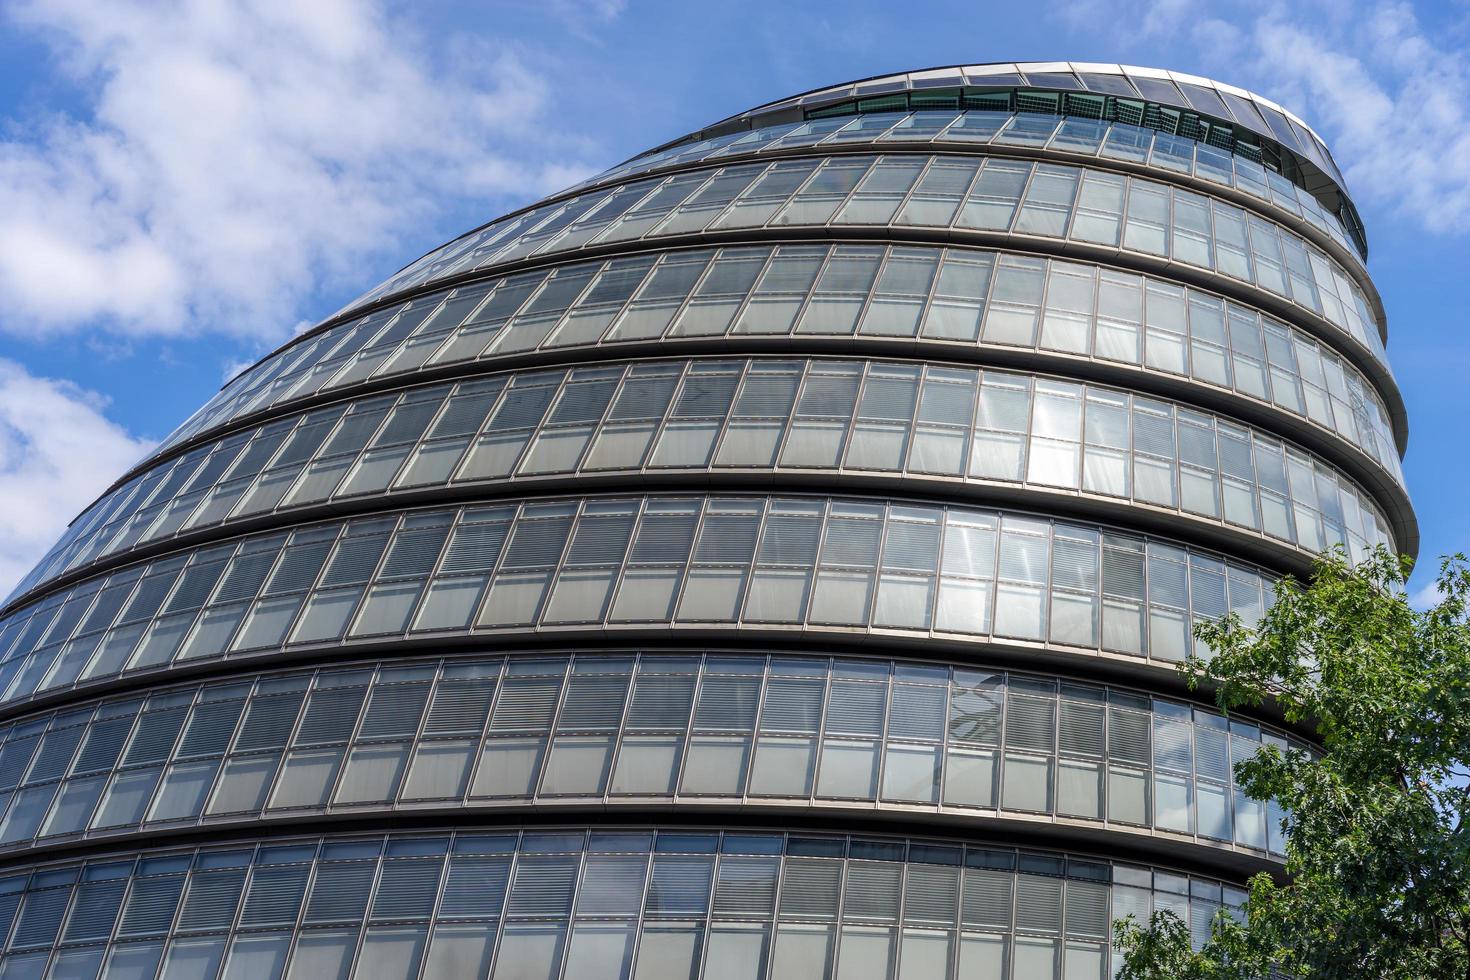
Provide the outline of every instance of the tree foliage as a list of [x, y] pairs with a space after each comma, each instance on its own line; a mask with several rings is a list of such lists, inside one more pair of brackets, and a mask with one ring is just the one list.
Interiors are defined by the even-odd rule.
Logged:
[[1269, 745], [1236, 766], [1237, 779], [1252, 798], [1279, 800], [1292, 815], [1286, 833], [1286, 868], [1279, 881], [1263, 873], [1252, 880], [1244, 924], [1222, 914], [1203, 949], [1191, 950], [1187, 929], [1170, 913], [1117, 924], [1117, 942], [1125, 957], [1121, 980], [1242, 980], [1274, 973], [1317, 980], [1414, 980], [1470, 977], [1470, 658], [1470, 569], [1462, 555], [1442, 561], [1437, 603], [1427, 610], [1414, 609], [1405, 590], [1410, 563], [1381, 551], [1352, 567], [1339, 552], [1320, 559], [1308, 584], [1287, 580], [1278, 585], [1275, 602], [1257, 625], [1247, 626], [1234, 617], [1198, 626], [1196, 633], [1215, 652], [1208, 659], [1192, 658], [1182, 668], [1191, 686], [1212, 687], [1219, 706], [1227, 712], [1273, 700], [1291, 722], [1315, 727], [1325, 752], [1282, 751]]

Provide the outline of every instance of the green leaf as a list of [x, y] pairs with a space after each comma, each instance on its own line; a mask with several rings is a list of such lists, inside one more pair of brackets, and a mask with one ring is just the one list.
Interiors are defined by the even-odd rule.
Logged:
[[1251, 628], [1233, 616], [1199, 625], [1194, 632], [1212, 653], [1193, 657], [1180, 667], [1192, 688], [1210, 691], [1223, 711], [1272, 707], [1292, 722], [1316, 730], [1322, 752], [1282, 751], [1269, 745], [1235, 766], [1237, 781], [1252, 798], [1279, 801], [1288, 812], [1285, 874], [1254, 878], [1242, 921], [1217, 916], [1209, 941], [1195, 951], [1186, 926], [1170, 913], [1156, 913], [1147, 924], [1119, 921], [1114, 939], [1123, 955], [1122, 980], [1211, 980], [1268, 976], [1402, 980], [1470, 977], [1470, 710], [1470, 569], [1461, 554], [1443, 560], [1438, 578], [1439, 602], [1427, 611], [1412, 608], [1405, 590], [1411, 562], [1380, 550], [1353, 566], [1340, 550], [1321, 557], [1308, 584], [1284, 580], [1268, 613]]

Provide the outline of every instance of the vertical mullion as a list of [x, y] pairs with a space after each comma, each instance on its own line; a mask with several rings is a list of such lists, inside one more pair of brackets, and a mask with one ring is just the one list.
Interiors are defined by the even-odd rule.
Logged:
[[[737, 191], [726, 204], [720, 207], [718, 211], [711, 212], [709, 217], [695, 233], [699, 234], [709, 231], [728, 213], [739, 203], [747, 197], [745, 196], [782, 162], [778, 159], [770, 162], [758, 161], [758, 167], [750, 181]], [[736, 167], [721, 169], [740, 169], [738, 164]], [[713, 177], [719, 178], [718, 171]]]
[[[582, 889], [583, 879], [589, 863], [589, 851], [590, 843], [588, 835], [585, 831], [581, 834], [581, 849], [578, 858], [578, 868], [573, 880], [573, 890], [565, 921], [565, 938], [561, 945], [560, 954], [550, 975], [553, 979], [561, 977], [569, 958], [577, 918], [576, 912]], [[573, 977], [569, 977], [565, 980], [578, 980]]]
[[[498, 288], [505, 282], [507, 277], [488, 280], [489, 287], [484, 295], [467, 310], [462, 318], [447, 330], [439, 342], [423, 361], [423, 365], [432, 365], [439, 354], [453, 344], [459, 335], [460, 328], [470, 321], [474, 314], [485, 306]], [[455, 289], [445, 295], [449, 298], [456, 297], [460, 289]], [[426, 322], [431, 318], [426, 318]]]
[[[883, 244], [873, 279], [861, 301], [859, 309], [854, 319], [852, 337], [860, 334], [862, 325], [878, 293], [879, 285], [891, 259], [893, 246], [889, 244]], [[857, 193], [857, 184], [834, 214], [834, 218]], [[868, 173], [873, 172], [871, 167]]]
[[[416, 452], [428, 443], [432, 438], [431, 434], [435, 426], [448, 412], [451, 403], [463, 383], [453, 383], [426, 389], [418, 389], [418, 392], [437, 391], [441, 392], [440, 403], [426, 423], [421, 433], [409, 443], [403, 461], [388, 482], [383, 494], [390, 494], [396, 489], [393, 485], [398, 477], [405, 474], [412, 463]], [[462, 451], [461, 458], [466, 454], [469, 444], [466, 451]], [[326, 445], [325, 439], [321, 445]]]
[[839, 976], [843, 929], [845, 917], [845, 896], [849, 861], [847, 844], [844, 840], [843, 856], [838, 861], [839, 872], [838, 876], [836, 901], [834, 905], [833, 932], [833, 947], [831, 961], [831, 976]]
[[302, 898], [295, 921], [289, 928], [285, 958], [282, 962], [282, 976], [286, 975], [299, 948], [300, 939], [309, 932], [305, 927], [305, 914], [317, 881], [319, 868], [325, 863], [322, 855], [325, 844], [325, 838], [319, 838], [313, 842], [316, 846], [313, 856], [308, 863], [307, 879], [303, 887]]
[[[627, 730], [627, 720], [637, 681], [641, 673], [641, 657], [635, 653], [630, 668], [621, 711], [612, 734], [612, 743], [609, 753], [606, 772], [600, 796], [605, 806], [610, 793], [613, 777], [620, 759], [623, 743]], [[683, 761], [682, 754], [679, 758], [679, 764]]]
[[680, 400], [687, 386], [697, 361], [687, 360], [673, 364], [678, 368], [678, 378], [676, 382], [661, 416], [652, 419], [653, 428], [648, 445], [643, 456], [636, 464], [624, 467], [629, 470], [645, 474], [651, 469], [652, 460], [657, 452], [660, 444], [672, 421]]
[[1030, 234], [1025, 232], [1020, 232], [1016, 230], [1030, 191], [1035, 181], [1037, 166], [1034, 162], [1024, 161], [1027, 170], [1025, 179], [1017, 197], [1015, 209], [1009, 223], [1005, 229], [1001, 229], [1004, 233], [1017, 234]]
[[[756, 524], [751, 556], [745, 567], [745, 577], [738, 607], [735, 612], [731, 626], [743, 626], [745, 622], [745, 611], [754, 582], [757, 569], [761, 567], [760, 556], [761, 547], [770, 514], [778, 497], [758, 498], [760, 511]], [[759, 714], [755, 722], [759, 723]]]
[[[221, 787], [226, 764], [230, 757], [229, 750], [243, 724], [250, 700], [249, 692], [241, 700], [241, 709], [232, 726], [222, 749], [218, 754], [219, 763], [214, 775], [202, 796], [199, 812], [193, 819], [194, 825], [199, 826], [205, 822], [207, 809], [217, 789]], [[202, 694], [207, 686], [203, 685], [197, 689], [194, 701], [179, 734], [176, 749], [181, 749], [183, 740], [186, 736], [195, 713], [207, 702], [202, 702]], [[101, 804], [101, 794], [93, 809], [94, 813]], [[252, 676], [249, 680], [253, 692], [256, 678]], [[90, 825], [90, 813], [82, 831], [86, 833], [85, 827]], [[230, 702], [208, 702], [214, 704], [226, 704]]]
[[[765, 255], [744, 295], [736, 304], [725, 330], [725, 336], [732, 334], [751, 305], [751, 301], [764, 277], [774, 263], [778, 246], [770, 245], [764, 247]], [[699, 286], [703, 284], [715, 264], [713, 258], [700, 278]], [[733, 249], [723, 248], [716, 254], [716, 259]], [[690, 298], [697, 290], [698, 286], [690, 290]], [[797, 322], [797, 317], [793, 315], [793, 324]], [[798, 315], [803, 310], [798, 310]]]
[[[353, 628], [368, 602], [374, 586], [380, 583], [389, 557], [400, 534], [404, 532], [406, 523], [411, 514], [403, 513], [393, 516], [393, 524], [387, 535], [384, 547], [371, 568], [362, 587], [362, 595], [358, 598], [345, 622], [339, 643], [349, 639]], [[320, 574], [324, 576], [331, 562], [332, 554], [330, 551]], [[342, 525], [343, 531], [339, 540], [346, 540], [345, 532], [351, 521], [344, 521]]]
[[446, 485], [453, 484], [459, 471], [463, 468], [468, 457], [476, 448], [481, 438], [489, 434], [489, 426], [497, 411], [506, 402], [514, 378], [510, 377], [505, 379], [486, 407], [483, 417], [473, 431], [469, 433], [466, 451], [445, 481]]
[[[826, 734], [825, 727], [828, 717], [833, 686], [832, 663], [831, 658], [823, 657], [827, 669], [823, 679], [824, 685], [818, 725], [814, 737], [814, 755], [811, 787], [807, 794], [809, 804], [817, 798], [820, 781], [822, 762], [825, 754], [824, 749]], [[774, 950], [774, 932], [772, 940]]]
[[380, 835], [376, 838], [379, 844], [379, 851], [374, 869], [373, 880], [369, 885], [362, 920], [358, 925], [358, 934], [355, 947], [349, 961], [348, 977], [352, 975], [361, 961], [363, 948], [370, 928], [369, 924], [372, 918], [372, 909], [388, 860], [388, 845], [392, 838]]
[[1112, 686], [1106, 687], [1102, 708], [1102, 805], [1101, 820], [1105, 823], [1112, 823], [1114, 819], [1112, 811], [1112, 774], [1114, 762], [1111, 746], [1111, 722], [1113, 711]]
[[[712, 497], [705, 496], [694, 499], [697, 511], [689, 546], [688, 556], [685, 561], [679, 584], [671, 603], [670, 626], [676, 624], [680, 620], [679, 612], [697, 561], [697, 550], [705, 525]], [[649, 497], [644, 500], [643, 512], [646, 516], [648, 502], [656, 498]], [[690, 715], [692, 727], [693, 708]]]
[[289, 757], [295, 745], [295, 739], [302, 724], [321, 672], [313, 669], [309, 674], [309, 679], [292, 723], [280, 751], [280, 761], [267, 789], [261, 807], [261, 815], [270, 810], [272, 797], [284, 775]]
[[[550, 566], [546, 591], [531, 619], [530, 629], [538, 633], [543, 629], [542, 621], [554, 596], [569, 557], [573, 543], [585, 517], [586, 508], [593, 502], [593, 498], [583, 498], [570, 504], [573, 509], [567, 532], [555, 561]], [[510, 542], [508, 537], [506, 547], [508, 551]]]
[[707, 473], [716, 469], [720, 451], [728, 434], [731, 422], [734, 417], [737, 405], [746, 381], [752, 376], [752, 368], [757, 361], [753, 358], [747, 358], [742, 361], [737, 361], [740, 367], [736, 379], [736, 383], [732, 390], [730, 402], [723, 416], [717, 423], [717, 429], [707, 462], [702, 469]]
[[[1134, 182], [1130, 176], [1122, 176], [1122, 190], [1119, 216], [1118, 251], [1126, 253], [1139, 251], [1128, 246], [1127, 241], [1130, 222], [1130, 206]], [[1144, 340], [1146, 317], [1146, 307], [1141, 312], [1139, 327], [1140, 331], [1139, 364], [1145, 363]], [[1141, 287], [1146, 297], [1148, 278], [1140, 277], [1144, 280]]]
[[[418, 967], [414, 974], [405, 980], [417, 980], [421, 977], [425, 980], [436, 980], [425, 975], [435, 935], [438, 915], [446, 893], [450, 870], [455, 852], [454, 846], [459, 834], [450, 831], [440, 871], [439, 882], [425, 927], [425, 942]], [[428, 707], [426, 706], [424, 718], [428, 717]]]
[[[368, 716], [368, 705], [372, 703], [373, 694], [378, 688], [378, 664], [373, 664], [372, 673], [363, 689], [363, 702], [357, 710], [357, 716], [343, 744], [343, 761], [337, 765], [337, 771], [332, 778], [332, 783], [326, 789], [326, 801], [321, 810], [331, 813], [337, 794], [337, 790], [343, 788], [343, 780], [347, 774], [347, 764], [357, 744], [357, 735], [362, 729], [363, 720]], [[392, 806], [391, 798], [387, 805]]]
[[[668, 323], [658, 337], [651, 339], [655, 342], [664, 338], [680, 321], [683, 314], [690, 304], [698, 286], [704, 282], [724, 249], [711, 249], [709, 258], [671, 312]], [[611, 330], [613, 324], [617, 322], [620, 316], [634, 301], [634, 297], [631, 293], [629, 297], [613, 315], [606, 330]], [[672, 208], [664, 219], [660, 219], [659, 224], [674, 214], [698, 192], [697, 188], [684, 201]], [[642, 286], [651, 280], [654, 266], [650, 265], [634, 292], [640, 292]], [[648, 229], [640, 239], [654, 235], [653, 229]]]
[[[638, 910], [635, 914], [632, 933], [632, 943], [629, 953], [628, 970], [624, 973], [624, 977], [637, 977], [638, 959], [642, 951], [642, 944], [645, 934], [645, 920], [644, 915], [648, 889], [652, 887], [652, 865], [654, 853], [651, 847], [644, 864], [644, 882], [639, 894]], [[716, 865], [713, 881], [718, 884], [718, 868]], [[713, 897], [714, 885], [712, 885], [711, 908], [713, 905]]]
[[494, 587], [496, 579], [503, 568], [512, 539], [527, 505], [526, 500], [510, 503], [512, 513], [506, 523], [506, 532], [504, 540], [500, 547], [490, 568], [485, 570], [486, 584], [470, 618], [469, 631], [472, 636], [477, 629], [494, 629], [496, 624], [480, 624], [478, 620], [481, 609], [488, 601], [489, 596]]
[[837, 217], [853, 200], [862, 184], [875, 170], [885, 157], [881, 154], [866, 157], [868, 162], [862, 173], [855, 179], [852, 185], [834, 207], [830, 216], [822, 222], [821, 227], [830, 227], [837, 222]]
[[856, 378], [857, 382], [854, 393], [853, 408], [848, 418], [843, 421], [845, 435], [835, 468], [838, 473], [848, 471], [847, 459], [851, 451], [857, 432], [857, 426], [861, 415], [863, 398], [873, 366], [873, 361], [858, 362], [859, 369]]
[[[117, 914], [107, 935], [100, 940], [100, 944], [104, 951], [103, 964], [104, 971], [111, 954], [120, 942], [119, 933], [127, 906], [137, 881], [140, 861], [135, 858], [127, 877], [119, 901]], [[4, 950], [6, 936], [0, 932], [0, 950]]]
[[797, 421], [800, 416], [800, 403], [815, 363], [820, 363], [808, 358], [797, 361], [798, 371], [793, 388], [793, 395], [790, 413], [783, 423], [782, 430], [778, 437], [773, 456], [775, 469], [781, 467], [785, 451], [795, 430]]
[[[586, 444], [579, 452], [568, 471], [579, 475], [599, 436], [607, 431], [611, 414], [620, 394], [625, 390], [628, 380], [634, 369], [633, 364], [622, 365], [622, 373], [618, 376], [607, 401], [597, 419], [590, 423], [591, 431]], [[548, 408], [547, 414], [548, 420], [552, 411]]]
[[[246, 542], [242, 541], [240, 547], [226, 560], [226, 564], [207, 601], [201, 606], [195, 622], [196, 628], [201, 624], [204, 616], [219, 593], [235, 562], [241, 559]], [[221, 643], [221, 652], [215, 656], [221, 658], [227, 656], [231, 644], [242, 632], [249, 609], [249, 604], [253, 604], [253, 597], [237, 600], [242, 606], [242, 612], [239, 620]], [[283, 536], [280, 546], [277, 550], [257, 590], [261, 589], [278, 561], [280, 553], [284, 548], [286, 540]], [[304, 478], [306, 469], [312, 461], [308, 460], [298, 479]], [[181, 644], [186, 643], [190, 637], [185, 637]], [[201, 505], [206, 495], [200, 497]]]
[[474, 759], [472, 759], [468, 775], [464, 797], [465, 805], [469, 806], [469, 801], [474, 798], [474, 789], [480, 768], [484, 761], [485, 748], [490, 738], [490, 727], [508, 676], [508, 658], [500, 657], [495, 684], [481, 729]]
[[[187, 722], [198, 699], [198, 688], [193, 694], [193, 699], [185, 709], [184, 718], [169, 747], [159, 764], [159, 777], [142, 809], [137, 825], [140, 829], [149, 822], [149, 815], [153, 806], [163, 789], [165, 780], [182, 740]], [[141, 705], [135, 725], [140, 725], [145, 710]], [[119, 754], [118, 769], [122, 764], [123, 754]], [[56, 796], [53, 792], [52, 806], [55, 802]], [[41, 746], [38, 740], [37, 756]], [[97, 804], [101, 806], [101, 795]], [[78, 747], [76, 751], [80, 751], [80, 741]], [[20, 789], [17, 785], [17, 794]], [[33, 758], [31, 765], [35, 762]], [[115, 768], [114, 773], [119, 770]]]
[[423, 583], [423, 587], [413, 606], [405, 617], [405, 625], [398, 635], [405, 635], [415, 631], [414, 626], [417, 616], [428, 597], [430, 589], [442, 571], [456, 532], [463, 524], [468, 508], [456, 508], [450, 511], [444, 539], [429, 570], [417, 579]]
[[572, 681], [575, 660], [574, 656], [566, 656], [562, 671], [562, 679], [546, 734], [546, 749], [539, 766], [539, 770], [535, 775], [535, 783], [530, 794], [530, 799], [534, 801], [541, 793], [541, 787], [554, 748], [564, 706]]
[[[393, 392], [389, 398], [385, 400], [385, 408], [381, 418], [371, 431], [367, 433], [361, 447], [351, 456], [350, 461], [343, 474], [324, 500], [331, 501], [351, 477], [357, 465], [375, 444], [377, 437], [386, 430], [390, 418], [398, 407], [405, 402], [407, 396], [400, 392]], [[323, 446], [328, 445], [327, 440], [323, 440]], [[348, 417], [345, 412], [343, 418]]]
[[[296, 592], [302, 597], [300, 605], [283, 628], [281, 646], [289, 645], [295, 628], [301, 623], [311, 598], [322, 581], [338, 546], [346, 539], [345, 533], [350, 521], [343, 521], [335, 527], [333, 536], [325, 540], [324, 556], [321, 565], [308, 583]], [[294, 538], [302, 532], [298, 527], [284, 543], [271, 571], [262, 582], [251, 605], [261, 600], [274, 572], [281, 567], [287, 548], [291, 546]]]
[[[604, 615], [604, 626], [609, 626], [632, 565], [632, 550], [644, 525], [644, 519], [649, 498], [644, 497], [631, 500], [634, 509], [633, 521], [621, 563], [615, 568]], [[672, 610], [669, 619], [672, 621]], [[693, 541], [690, 545], [692, 553]]]
[[[1011, 693], [1011, 675], [1006, 673], [1004, 691], [1000, 698], [1000, 723], [997, 741], [996, 785], [997, 787], [996, 808], [999, 813], [1009, 809], [1005, 804], [1006, 773], [1009, 742], [1009, 704]], [[997, 537], [997, 553], [1000, 545], [998, 532]], [[1013, 886], [1013, 897], [1016, 890]]]
[[[928, 323], [929, 316], [937, 297], [942, 272], [950, 253], [948, 248], [939, 247], [933, 249], [936, 259], [932, 278], [922, 300], [922, 315], [917, 323], [913, 343], [916, 345], [921, 343]], [[969, 189], [976, 181], [981, 168], [977, 166], [976, 170], [965, 190], [960, 193], [956, 203], [955, 216], [951, 221], [951, 225], [956, 221], [968, 197]], [[991, 255], [991, 278], [994, 274], [994, 253]], [[977, 316], [977, 345], [979, 342], [979, 326], [980, 321]], [[891, 246], [887, 254], [891, 255]]]
[[700, 653], [695, 675], [688, 720], [683, 733], [683, 741], [674, 780], [673, 802], [677, 805], [681, 801], [683, 778], [688, 760], [688, 755], [695, 735], [697, 712], [707, 672], [705, 663], [708, 653]]
[[[753, 779], [756, 757], [761, 742], [762, 724], [765, 713], [765, 701], [770, 688], [771, 669], [768, 657], [763, 653], [758, 655], [762, 661], [757, 683], [756, 711], [752, 722], [749, 760], [743, 782], [742, 791], [738, 794], [744, 802], [749, 802], [749, 787]], [[710, 902], [713, 908], [713, 895]]]
[[[892, 219], [885, 223], [891, 227], [904, 209], [911, 201], [917, 189], [931, 171], [935, 169], [936, 162], [941, 158], [937, 155], [930, 155], [922, 158], [923, 162], [919, 171], [909, 186], [903, 193], [894, 210]], [[880, 162], [886, 160], [899, 158], [891, 155], [879, 158]], [[960, 204], [964, 199], [964, 193], [960, 198]]]
[[[392, 313], [384, 318], [382, 322], [369, 338], [350, 355], [331, 376], [318, 389], [319, 391], [332, 387], [338, 376], [346, 372], [358, 361], [363, 359], [364, 354], [374, 346], [374, 342], [386, 332], [398, 318], [407, 306], [401, 301], [391, 307]], [[315, 365], [305, 365], [305, 370], [294, 379], [293, 389], [310, 376], [310, 368]], [[276, 403], [279, 399], [272, 397], [272, 403]], [[289, 392], [284, 396], [289, 398]]]
[[[798, 300], [797, 307], [792, 316], [788, 336], [796, 334], [803, 318], [810, 307], [827, 269], [831, 266], [834, 255], [839, 246], [825, 244], [826, 251], [822, 258], [821, 263], [813, 278], [812, 283]], [[774, 265], [775, 257], [783, 246], [778, 245], [773, 247], [771, 265]], [[752, 287], [752, 297], [761, 284], [761, 279], [756, 279], [756, 285]], [[732, 327], [736, 321], [732, 321]]]

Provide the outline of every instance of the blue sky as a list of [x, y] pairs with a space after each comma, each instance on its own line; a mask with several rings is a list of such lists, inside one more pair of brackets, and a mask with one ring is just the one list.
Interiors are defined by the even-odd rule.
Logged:
[[210, 396], [226, 377], [442, 240], [666, 140], [754, 104], [847, 79], [933, 65], [1013, 60], [1076, 60], [1155, 65], [1211, 76], [1263, 93], [1307, 118], [1332, 146], [1370, 231], [1370, 268], [1390, 313], [1390, 353], [1411, 414], [1407, 476], [1424, 535], [1418, 588], [1440, 554], [1470, 549], [1470, 521], [1460, 488], [1470, 484], [1470, 342], [1460, 313], [1470, 249], [1470, 3], [1113, 1], [1030, 4], [587, 0], [421, 0], [413, 5], [360, 0], [9, 0], [0, 7], [0, 594], [108, 482]]

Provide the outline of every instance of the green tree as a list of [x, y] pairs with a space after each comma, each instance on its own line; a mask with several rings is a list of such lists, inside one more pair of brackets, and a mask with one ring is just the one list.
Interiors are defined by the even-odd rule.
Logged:
[[1325, 751], [1320, 754], [1267, 747], [1236, 766], [1236, 777], [1252, 798], [1279, 800], [1292, 815], [1285, 835], [1286, 867], [1279, 881], [1264, 873], [1252, 879], [1244, 923], [1222, 913], [1202, 950], [1191, 949], [1188, 933], [1170, 912], [1145, 922], [1119, 921], [1114, 931], [1123, 956], [1122, 980], [1242, 980], [1274, 973], [1317, 980], [1420, 980], [1470, 977], [1470, 686], [1470, 569], [1462, 555], [1442, 561], [1435, 606], [1415, 610], [1405, 590], [1410, 563], [1381, 551], [1352, 567], [1339, 552], [1320, 559], [1308, 584], [1284, 580], [1268, 613], [1252, 628], [1233, 618], [1200, 625], [1195, 632], [1215, 653], [1181, 666], [1191, 686], [1210, 687], [1225, 712], [1274, 700], [1289, 721], [1314, 727]]

